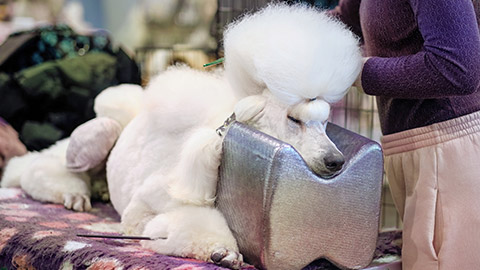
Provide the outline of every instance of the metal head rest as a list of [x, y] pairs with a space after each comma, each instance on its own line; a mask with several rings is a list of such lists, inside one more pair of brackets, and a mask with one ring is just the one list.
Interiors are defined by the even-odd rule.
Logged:
[[328, 135], [345, 156], [346, 162], [340, 174], [330, 179], [322, 179], [312, 172], [298, 153], [292, 146], [240, 123], [233, 123], [223, 141], [223, 154], [218, 187], [216, 205], [225, 217], [247, 262], [264, 269], [300, 269], [319, 258], [325, 258], [341, 268], [359, 269], [369, 265], [375, 250], [379, 224], [381, 191], [383, 174], [383, 155], [378, 143], [330, 123], [327, 128]]

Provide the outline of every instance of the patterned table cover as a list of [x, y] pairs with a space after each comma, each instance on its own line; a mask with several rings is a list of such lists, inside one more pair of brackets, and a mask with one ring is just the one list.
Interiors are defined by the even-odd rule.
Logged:
[[[38, 270], [55, 269], [86, 269], [90, 270], [121, 269], [147, 270], [160, 269], [185, 270], [226, 269], [214, 264], [201, 261], [158, 254], [141, 247], [137, 240], [125, 240], [90, 238], [77, 237], [77, 234], [100, 234], [119, 235], [120, 227], [118, 215], [110, 204], [94, 202], [92, 211], [85, 213], [75, 212], [64, 209], [63, 205], [58, 205], [38, 202], [31, 199], [20, 189], [11, 189], [1, 188], [0, 193], [0, 270], [21, 269]], [[385, 269], [380, 266], [399, 262], [401, 232], [394, 231], [379, 234], [378, 248], [371, 266], [366, 269]], [[338, 269], [327, 261], [323, 260], [317, 260], [305, 268], [305, 270]], [[250, 265], [246, 265], [241, 269], [256, 269]]]

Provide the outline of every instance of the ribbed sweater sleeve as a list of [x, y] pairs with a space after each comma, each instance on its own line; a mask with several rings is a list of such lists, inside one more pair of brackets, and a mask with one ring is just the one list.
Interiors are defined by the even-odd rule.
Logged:
[[348, 25], [352, 32], [353, 32], [362, 39], [362, 34], [360, 20], [359, 9], [361, 0], [340, 0], [338, 4], [334, 9], [329, 12], [336, 17], [347, 25]]
[[480, 42], [479, 31], [471, 0], [409, 0], [410, 4], [418, 24], [419, 30], [424, 40], [422, 51], [412, 55], [389, 58], [373, 57], [366, 62], [362, 73], [362, 85], [365, 92], [371, 95], [378, 95], [395, 98], [412, 98], [419, 99], [436, 98], [450, 96], [467, 95], [476, 91], [480, 82]]

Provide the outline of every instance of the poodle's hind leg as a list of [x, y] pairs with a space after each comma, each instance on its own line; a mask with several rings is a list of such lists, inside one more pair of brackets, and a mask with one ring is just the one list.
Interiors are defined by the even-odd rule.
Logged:
[[181, 206], [165, 213], [156, 216], [147, 223], [143, 235], [158, 240], [142, 241], [143, 246], [161, 254], [195, 258], [201, 260], [211, 262], [234, 269], [240, 268], [243, 263], [243, 256], [239, 253], [237, 244], [223, 216], [218, 210], [209, 207], [191, 206]]
[[22, 189], [35, 199], [41, 201], [63, 204], [67, 209], [71, 209], [77, 211], [87, 211], [91, 209], [90, 196], [90, 179], [86, 173], [73, 173], [68, 171], [62, 156], [41, 153], [30, 165], [24, 172], [21, 177], [20, 182]]

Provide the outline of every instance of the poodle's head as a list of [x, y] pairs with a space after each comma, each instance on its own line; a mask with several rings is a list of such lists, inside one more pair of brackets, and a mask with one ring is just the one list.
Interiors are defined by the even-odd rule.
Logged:
[[329, 104], [324, 101], [319, 99], [305, 100], [294, 105], [289, 105], [281, 101], [273, 95], [268, 90], [259, 95], [254, 95], [244, 98], [237, 103], [234, 111], [236, 116], [236, 120], [259, 130], [291, 145], [297, 150], [304, 159], [308, 166], [318, 175], [324, 178], [328, 178], [340, 171], [344, 162], [344, 157], [334, 144], [328, 137], [325, 130], [330, 108]]
[[302, 5], [289, 5], [276, 3], [270, 5], [256, 13], [244, 16], [239, 20], [229, 25], [224, 36], [225, 58], [225, 70], [228, 80], [239, 98], [245, 98], [237, 104], [236, 110], [237, 120], [244, 122], [295, 147], [313, 171], [322, 176], [330, 176], [339, 170], [344, 162], [343, 156], [326, 135], [325, 130], [331, 103], [337, 102], [344, 96], [359, 74], [362, 66], [362, 59], [358, 39], [346, 26], [322, 11]]

